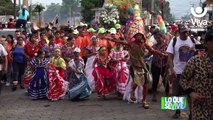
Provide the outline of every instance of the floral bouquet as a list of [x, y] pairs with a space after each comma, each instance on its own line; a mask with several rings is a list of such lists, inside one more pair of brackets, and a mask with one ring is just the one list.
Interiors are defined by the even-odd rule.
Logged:
[[119, 23], [119, 12], [117, 8], [117, 7], [112, 4], [106, 4], [103, 6], [104, 10], [100, 13], [100, 15], [99, 19], [102, 26], [106, 28], [110, 28], [114, 27], [116, 23]]

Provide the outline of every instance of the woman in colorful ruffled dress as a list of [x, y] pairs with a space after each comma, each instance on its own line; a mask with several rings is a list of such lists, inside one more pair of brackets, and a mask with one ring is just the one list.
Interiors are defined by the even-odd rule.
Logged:
[[54, 55], [55, 56], [51, 58], [50, 61], [51, 64], [55, 65], [56, 68], [59, 72], [59, 74], [64, 80], [65, 76], [66, 64], [65, 60], [61, 57], [61, 50], [59, 49], [55, 49]]
[[80, 56], [80, 48], [76, 48], [74, 51], [74, 55], [75, 55], [74, 59], [70, 60], [69, 65], [70, 70], [71, 68], [71, 73], [69, 75], [69, 88], [68, 93], [69, 99], [74, 100], [84, 99], [90, 96], [91, 94], [91, 90], [88, 84], [87, 78], [86, 77], [84, 73], [84, 61]]
[[128, 59], [128, 51], [124, 50], [123, 49], [122, 44], [118, 42], [116, 42], [116, 44], [114, 45], [116, 45], [114, 50], [112, 50], [109, 56], [110, 56], [113, 68], [113, 72], [115, 73], [113, 76], [114, 80], [116, 80], [116, 88], [119, 96], [122, 96], [124, 93], [126, 89], [127, 81], [128, 83], [129, 70], [126, 62]]
[[69, 37], [67, 40], [67, 41], [63, 47], [61, 48], [62, 56], [64, 59], [67, 64], [71, 59], [75, 58], [74, 57], [74, 49], [77, 47], [74, 45], [74, 41], [73, 37]]
[[[29, 66], [30, 66], [30, 61], [34, 58], [36, 53], [41, 49], [42, 49], [42, 46], [39, 44], [38, 43], [37, 35], [36, 34], [32, 34], [29, 39], [29, 40], [26, 44], [24, 48], [25, 56], [27, 60], [27, 67], [25, 71], [25, 72], [32, 71]], [[25, 84], [25, 88], [28, 88], [28, 85], [31, 79], [31, 77], [27, 77], [29, 76], [25, 74], [24, 82]]]
[[88, 80], [89, 85], [93, 92], [94, 90], [95, 92], [95, 83], [94, 78], [92, 74], [93, 70], [94, 70], [93, 63], [95, 59], [99, 48], [100, 48], [97, 44], [97, 40], [98, 40], [96, 36], [92, 36], [91, 39], [91, 45], [89, 45], [86, 49], [86, 57], [88, 58], [86, 64], [85, 70], [86, 76]]
[[[74, 58], [74, 50], [76, 47], [74, 44], [74, 39], [71, 37], [70, 36], [67, 40], [67, 41], [63, 47], [61, 48], [62, 56], [64, 59], [66, 63], [66, 65], [68, 65], [68, 63], [70, 60]], [[69, 77], [68, 72], [70, 72], [70, 68], [67, 66], [66, 70], [65, 71], [65, 80], [68, 81], [69, 81], [68, 77], [68, 75]]]
[[31, 60], [33, 61], [29, 62], [31, 63], [31, 66], [34, 70], [32, 77], [32, 79], [30, 81], [28, 91], [29, 96], [33, 99], [47, 98], [45, 97], [47, 97], [48, 87], [48, 74], [47, 70], [49, 61], [45, 58], [45, 52], [43, 51], [38, 51], [37, 54], [37, 56]]
[[66, 93], [68, 84], [69, 83], [64, 80], [64, 72], [66, 68], [66, 64], [64, 60], [61, 56], [61, 51], [58, 49], [56, 49], [55, 52], [54, 57], [50, 59], [49, 71], [48, 75], [49, 79], [49, 84], [48, 99], [52, 99], [50, 100], [54, 101], [58, 100], [64, 97]]
[[[93, 64], [94, 68], [95, 67], [93, 73], [92, 73], [94, 77], [95, 83], [95, 88], [98, 95], [98, 98], [101, 98], [101, 96], [104, 100], [106, 97], [106, 95], [115, 90], [116, 84], [114, 79], [113, 81], [112, 75], [113, 75], [111, 71], [109, 69], [107, 65], [109, 61], [107, 53], [107, 51], [106, 47], [100, 47], [99, 52], [99, 53], [96, 58]], [[96, 65], [96, 67], [94, 66]]]

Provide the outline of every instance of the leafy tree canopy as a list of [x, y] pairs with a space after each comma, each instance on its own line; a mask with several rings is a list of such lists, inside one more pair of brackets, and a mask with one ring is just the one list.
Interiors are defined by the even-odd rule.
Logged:
[[0, 0], [0, 15], [6, 15], [4, 14], [9, 15], [13, 15], [13, 4], [11, 0]]
[[48, 6], [47, 7], [46, 12], [45, 10], [43, 16], [44, 14], [44, 20], [48, 22], [52, 20], [56, 15], [60, 15], [61, 5], [59, 4], [52, 3]]
[[82, 12], [82, 15], [85, 21], [88, 22], [90, 22], [93, 18], [94, 20], [95, 11], [92, 11], [92, 9], [97, 8], [99, 8], [103, 6], [104, 0], [81, 0], [81, 4], [82, 8], [83, 8], [81, 12]]

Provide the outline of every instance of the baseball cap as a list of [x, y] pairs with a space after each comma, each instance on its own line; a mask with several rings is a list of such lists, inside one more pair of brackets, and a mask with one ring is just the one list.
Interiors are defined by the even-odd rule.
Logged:
[[97, 37], [94, 35], [89, 39], [92, 41], [97, 41]]
[[117, 32], [115, 28], [112, 28], [108, 31], [112, 34], [116, 34]]
[[95, 33], [97, 31], [93, 28], [89, 28], [87, 31], [90, 33]]
[[76, 47], [73, 52], [75, 52], [80, 53], [81, 51], [81, 49], [77, 47]]
[[99, 34], [104, 34], [106, 32], [105, 28], [99, 28], [98, 33]]
[[189, 28], [187, 26], [183, 25], [179, 25], [179, 31], [182, 32], [189, 32]]
[[74, 30], [73, 33], [75, 35], [79, 34], [79, 31], [78, 30]]
[[115, 27], [116, 29], [120, 29], [121, 27], [121, 25], [120, 24], [116, 24]]

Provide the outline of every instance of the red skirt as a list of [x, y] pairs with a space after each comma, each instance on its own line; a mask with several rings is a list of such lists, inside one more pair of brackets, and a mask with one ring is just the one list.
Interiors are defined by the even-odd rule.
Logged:
[[62, 76], [61, 78], [61, 74], [64, 72], [60, 72], [62, 71], [56, 69], [56, 67], [54, 67], [54, 66], [50, 64], [49, 67], [48, 78], [49, 76], [49, 83], [48, 94], [48, 98], [53, 100], [57, 100], [65, 96], [67, 90], [68, 84], [63, 78]]
[[95, 88], [98, 94], [100, 95], [104, 95], [109, 93], [115, 90], [116, 86], [116, 83], [112, 76], [113, 76], [113, 73], [109, 71], [110, 70], [104, 67], [100, 66], [98, 67], [96, 67], [93, 72], [92, 74], [93, 74], [95, 82]]
[[60, 76], [64, 79], [65, 79], [65, 70], [59, 67], [56, 67], [56, 69], [57, 69]]

